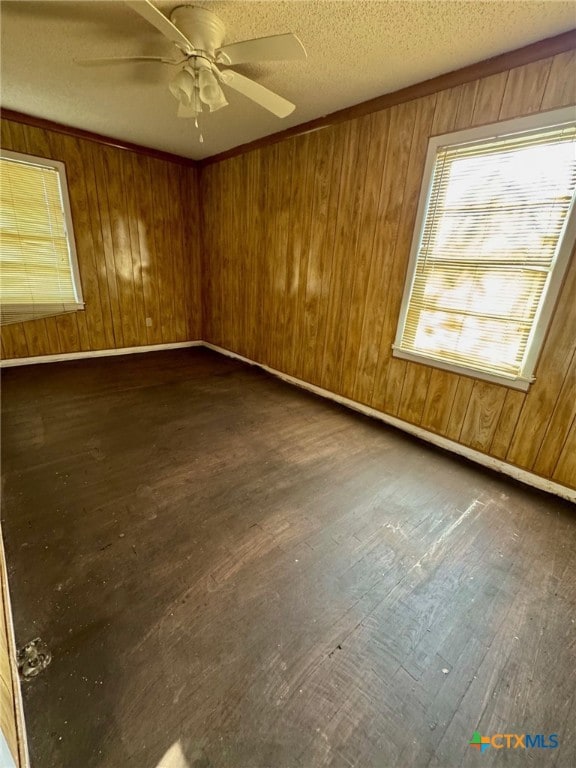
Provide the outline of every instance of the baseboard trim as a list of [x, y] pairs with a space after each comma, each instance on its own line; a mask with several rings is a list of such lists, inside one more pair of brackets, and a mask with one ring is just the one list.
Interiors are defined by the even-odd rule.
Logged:
[[447, 450], [512, 478], [530, 486], [558, 496], [569, 501], [576, 502], [576, 491], [560, 484], [468, 447], [365, 405], [312, 384], [226, 349], [208, 342], [203, 342], [203, 346], [219, 353], [257, 367], [282, 380], [390, 425], [443, 449]]
[[37, 364], [67, 361], [81, 359], [110, 356], [133, 354], [167, 350], [191, 347], [202, 346], [203, 342], [199, 340], [194, 341], [178, 342], [139, 346], [86, 351], [31, 357], [7, 359], [0, 361], [0, 368]]

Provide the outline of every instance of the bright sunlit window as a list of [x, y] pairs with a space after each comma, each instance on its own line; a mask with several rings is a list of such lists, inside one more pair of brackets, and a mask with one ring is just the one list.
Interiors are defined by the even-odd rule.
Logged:
[[0, 314], [2, 324], [20, 322], [78, 310], [83, 308], [67, 189], [64, 163], [3, 150], [0, 159]]
[[561, 110], [433, 138], [430, 142], [407, 279], [393, 355], [526, 390], [532, 380], [540, 349], [575, 239], [576, 139], [576, 110]]

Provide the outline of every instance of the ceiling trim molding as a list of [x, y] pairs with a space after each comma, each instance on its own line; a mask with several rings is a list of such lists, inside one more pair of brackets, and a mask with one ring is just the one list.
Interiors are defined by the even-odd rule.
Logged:
[[387, 94], [377, 97], [264, 137], [198, 161], [198, 166], [203, 167], [306, 133], [350, 120], [356, 119], [411, 100], [423, 97], [479, 79], [576, 49], [576, 28], [566, 32], [525, 46], [435, 77]]
[[1, 119], [27, 125], [33, 127], [64, 134], [73, 137], [98, 143], [107, 146], [149, 156], [158, 159], [191, 167], [197, 164], [195, 160], [178, 155], [118, 139], [44, 119], [9, 109], [2, 108], [0, 115]]

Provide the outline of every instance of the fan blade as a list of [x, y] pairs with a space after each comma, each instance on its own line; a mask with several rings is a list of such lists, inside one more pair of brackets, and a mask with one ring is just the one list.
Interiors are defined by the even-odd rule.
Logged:
[[137, 56], [133, 57], [118, 57], [100, 58], [81, 60], [75, 60], [75, 63], [81, 66], [99, 66], [119, 64], [139, 63], [144, 62], [151, 62], [175, 65], [180, 64], [187, 59], [184, 59], [177, 61], [161, 57], [145, 56]]
[[265, 61], [307, 59], [306, 50], [296, 35], [289, 33], [243, 41], [224, 46], [217, 51], [217, 60], [227, 65]]
[[280, 118], [286, 117], [294, 111], [295, 105], [265, 87], [246, 77], [232, 70], [225, 70], [220, 73], [222, 83], [247, 97]]
[[193, 45], [171, 21], [148, 0], [125, 0], [127, 5], [140, 15], [185, 53], [190, 54], [193, 50]]

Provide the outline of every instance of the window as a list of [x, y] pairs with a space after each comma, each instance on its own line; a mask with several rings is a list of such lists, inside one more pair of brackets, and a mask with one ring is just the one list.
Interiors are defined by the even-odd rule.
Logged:
[[83, 308], [64, 164], [59, 162], [3, 150], [0, 159], [0, 278], [0, 315], [2, 324], [18, 322], [78, 310]]
[[393, 352], [394, 356], [528, 390], [576, 235], [575, 197], [576, 179], [576, 111], [570, 108], [437, 137], [430, 140], [408, 275]]

